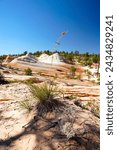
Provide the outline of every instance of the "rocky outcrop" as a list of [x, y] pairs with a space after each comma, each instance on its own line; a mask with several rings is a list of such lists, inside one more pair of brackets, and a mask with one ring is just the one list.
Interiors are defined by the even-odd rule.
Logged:
[[34, 63], [38, 65], [38, 63], [42, 63], [53, 64], [60, 64], [64, 63], [64, 58], [57, 53], [55, 53], [51, 55], [50, 56], [44, 53], [39, 57], [37, 58], [32, 55], [28, 54], [24, 55], [26, 56], [21, 56], [17, 58], [16, 58], [10, 62], [12, 63], [23, 62], [30, 63]]
[[33, 63], [37, 63], [37, 58], [29, 54], [24, 55], [26, 56], [22, 56], [14, 59], [11, 63], [24, 62]]
[[59, 64], [64, 63], [64, 58], [57, 53], [55, 53], [51, 55], [50, 56], [46, 54], [42, 54], [38, 59], [39, 62], [47, 63], [52, 64]]

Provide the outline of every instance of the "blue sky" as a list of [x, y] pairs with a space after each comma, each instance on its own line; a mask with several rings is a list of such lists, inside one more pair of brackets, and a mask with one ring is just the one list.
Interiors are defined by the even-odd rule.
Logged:
[[54, 45], [59, 36], [62, 31], [68, 31], [68, 34], [61, 39], [60, 45], [55, 49], [60, 50], [73, 51], [77, 50], [81, 53], [87, 52], [94, 53], [99, 53], [100, 49], [100, 0], [0, 0], [0, 54], [17, 54], [21, 53], [25, 51], [32, 52], [39, 50], [53, 50]]

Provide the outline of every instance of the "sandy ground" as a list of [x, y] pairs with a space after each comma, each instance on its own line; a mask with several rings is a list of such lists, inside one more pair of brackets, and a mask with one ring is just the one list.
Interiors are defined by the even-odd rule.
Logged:
[[[83, 108], [75, 103], [77, 101], [84, 105], [90, 102], [94, 104], [93, 107], [99, 106], [99, 85], [88, 81], [81, 81], [73, 79], [56, 78], [54, 81], [55, 83], [61, 90], [64, 93], [59, 100], [62, 103], [64, 107], [58, 107], [55, 112], [46, 113], [48, 114], [43, 118], [38, 115], [38, 111], [34, 109], [30, 113], [20, 107], [20, 102], [27, 99], [33, 101], [34, 99], [31, 94], [28, 85], [20, 82], [7, 84], [5, 85], [0, 85], [0, 150], [72, 150], [99, 150], [99, 117], [98, 117], [88, 109], [88, 110]], [[48, 82], [51, 78], [47, 76], [39, 75], [30, 76], [20, 75], [20, 70], [18, 74], [11, 72], [15, 70], [10, 69], [11, 73], [5, 73], [4, 75], [6, 79], [17, 80], [26, 80], [34, 77], [38, 78], [41, 82], [37, 84], [39, 84], [44, 82]], [[64, 69], [65, 65], [58, 69]], [[74, 135], [74, 138], [70, 138], [71, 135]], [[19, 66], [23, 68], [23, 65]], [[49, 70], [49, 68], [45, 67]], [[66, 66], [66, 70], [68, 69]]]
[[[99, 119], [93, 115], [90, 111], [86, 110], [82, 110], [81, 108], [74, 105], [73, 101], [66, 98], [63, 100], [61, 99], [66, 106], [68, 108], [62, 111], [64, 112], [59, 113], [59, 115], [55, 117], [54, 115], [50, 114], [49, 113], [49, 118], [51, 121], [47, 121], [48, 118], [44, 119], [40, 118], [35, 122], [34, 118], [35, 114], [35, 111], [32, 111], [30, 114], [26, 111], [21, 108], [19, 102], [28, 98], [29, 99], [33, 99], [31, 93], [30, 95], [29, 89], [27, 85], [22, 83], [11, 83], [13, 84], [4, 85], [0, 86], [0, 140], [0, 149], [3, 150], [35, 150], [33, 149], [51, 150], [55, 149], [56, 150], [63, 150], [63, 147], [67, 150], [69, 146], [68, 146], [70, 141], [65, 139], [67, 138], [60, 132], [60, 128], [57, 126], [53, 128], [49, 128], [49, 124], [50, 126], [53, 120], [53, 122], [59, 118], [62, 118], [62, 124], [66, 124], [64, 123], [67, 122], [68, 115], [67, 114], [73, 115], [75, 119], [74, 124], [74, 129], [77, 133], [78, 132], [80, 128], [82, 133], [83, 132], [85, 128], [83, 124], [81, 123], [85, 122], [85, 121], [99, 130]], [[57, 84], [66, 92], [66, 96], [72, 93], [76, 94], [81, 93], [85, 94], [85, 96], [82, 95], [78, 97], [83, 100], [84, 98], [87, 99], [92, 98], [98, 101], [99, 101], [99, 86], [87, 86], [81, 85], [83, 86], [76, 85], [68, 86], [65, 84], [60, 84], [60, 80]], [[98, 144], [99, 140], [99, 136], [98, 138], [96, 134], [96, 141]], [[75, 141], [71, 141], [75, 145]], [[25, 126], [26, 124], [26, 128], [22, 128]], [[95, 145], [92, 140], [92, 145], [94, 144]], [[78, 145], [76, 146], [77, 148], [75, 149], [78, 149]], [[48, 128], [46, 131], [46, 127]], [[80, 149], [83, 150], [83, 148]]]

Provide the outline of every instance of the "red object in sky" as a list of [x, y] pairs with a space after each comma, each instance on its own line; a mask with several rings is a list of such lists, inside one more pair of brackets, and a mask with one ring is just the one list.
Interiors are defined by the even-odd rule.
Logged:
[[61, 32], [61, 35], [63, 35], [67, 34], [67, 32]]

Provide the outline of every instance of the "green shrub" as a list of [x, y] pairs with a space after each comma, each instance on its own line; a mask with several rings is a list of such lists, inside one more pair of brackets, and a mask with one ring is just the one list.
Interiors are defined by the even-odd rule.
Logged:
[[32, 74], [32, 70], [29, 68], [28, 68], [23, 71], [25, 71], [25, 75], [27, 75], [31, 76]]
[[67, 75], [71, 78], [73, 78], [75, 75], [76, 69], [73, 65], [72, 67], [71, 65], [69, 75]]
[[37, 101], [37, 107], [39, 115], [43, 115], [54, 110], [58, 109], [58, 107], [63, 105], [57, 98], [59, 97], [61, 92], [58, 88], [59, 87], [49, 84], [46, 83], [40, 86], [34, 85], [30, 85], [29, 88], [30, 86], [30, 90], [33, 95], [33, 96]]

